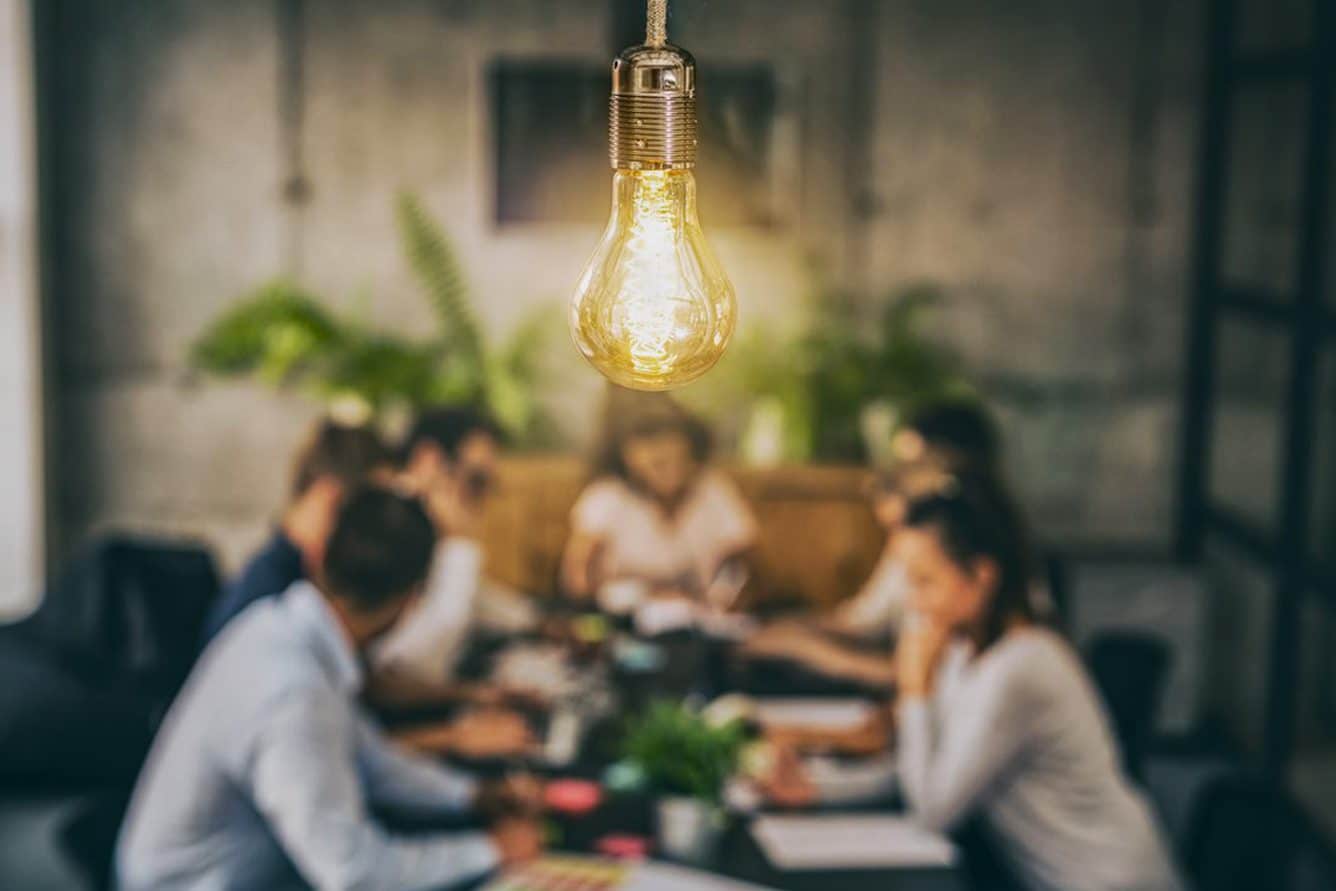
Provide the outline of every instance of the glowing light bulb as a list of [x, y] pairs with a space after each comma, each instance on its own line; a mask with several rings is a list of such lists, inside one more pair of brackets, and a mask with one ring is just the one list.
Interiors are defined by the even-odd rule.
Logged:
[[614, 175], [612, 216], [603, 238], [580, 280], [571, 308], [571, 327], [578, 349], [602, 374], [620, 385], [640, 389], [659, 390], [680, 386], [700, 376], [717, 362], [731, 338], [736, 320], [736, 301], [731, 284], [706, 241], [697, 218], [694, 177], [689, 170], [658, 170], [650, 171], [619, 171]]
[[697, 215], [694, 174], [695, 151], [694, 60], [682, 49], [665, 44], [628, 48], [614, 62], [610, 139], [614, 173], [612, 211], [608, 227], [581, 277], [570, 310], [570, 326], [577, 348], [601, 373], [619, 385], [642, 390], [664, 390], [683, 385], [707, 372], [720, 359], [735, 329], [737, 309], [733, 288], [706, 240]]

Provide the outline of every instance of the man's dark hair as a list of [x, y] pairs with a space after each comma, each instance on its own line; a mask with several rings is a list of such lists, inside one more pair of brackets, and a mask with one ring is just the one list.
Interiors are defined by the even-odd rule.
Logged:
[[407, 462], [418, 445], [426, 443], [438, 446], [450, 461], [456, 460], [462, 445], [471, 435], [481, 433], [499, 441], [502, 437], [499, 427], [484, 411], [474, 407], [441, 407], [426, 410], [419, 415], [402, 445], [401, 460]]
[[294, 498], [301, 496], [321, 477], [334, 477], [346, 488], [351, 488], [361, 483], [370, 473], [378, 468], [393, 465], [393, 456], [391, 450], [374, 430], [364, 427], [345, 426], [327, 419], [318, 425], [297, 456], [292, 475], [292, 494]]
[[418, 498], [398, 494], [382, 487], [364, 485], [344, 499], [327, 546], [324, 562], [324, 580], [329, 592], [369, 612], [411, 592], [426, 579], [436, 541], [435, 530]]
[[946, 452], [967, 466], [995, 470], [1001, 461], [1001, 437], [994, 420], [982, 404], [971, 401], [953, 401], [926, 405], [911, 414], [906, 423], [907, 428], [918, 433], [929, 447]]

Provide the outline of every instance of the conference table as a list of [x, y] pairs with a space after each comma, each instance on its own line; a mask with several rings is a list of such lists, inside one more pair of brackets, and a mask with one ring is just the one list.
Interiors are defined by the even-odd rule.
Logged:
[[[663, 652], [662, 668], [652, 671], [623, 672], [606, 659], [609, 681], [617, 701], [616, 711], [585, 730], [577, 757], [570, 764], [541, 771], [550, 779], [567, 777], [601, 780], [605, 770], [617, 758], [616, 741], [627, 716], [655, 699], [679, 700], [688, 696], [706, 700], [725, 692], [847, 696], [852, 690], [774, 666], [760, 669], [735, 657], [732, 644], [694, 631], [678, 631], [645, 639]], [[723, 877], [785, 891], [966, 891], [969, 886], [962, 866], [909, 866], [799, 870], [781, 869], [772, 864], [751, 833], [750, 823], [762, 815], [733, 814], [713, 851], [702, 860], [686, 865]], [[646, 793], [607, 794], [598, 808], [580, 817], [552, 816], [555, 832], [553, 851], [580, 854], [592, 853], [596, 840], [610, 833], [655, 837], [654, 799]], [[823, 814], [895, 810], [899, 805], [893, 799], [873, 805], [842, 809], [819, 807], [802, 813]], [[475, 667], [487, 661], [473, 659]]]

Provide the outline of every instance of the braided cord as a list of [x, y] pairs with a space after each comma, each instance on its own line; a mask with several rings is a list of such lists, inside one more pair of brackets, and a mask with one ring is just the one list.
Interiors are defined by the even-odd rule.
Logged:
[[667, 0], [648, 0], [646, 23], [646, 45], [657, 47], [663, 46], [667, 40]]

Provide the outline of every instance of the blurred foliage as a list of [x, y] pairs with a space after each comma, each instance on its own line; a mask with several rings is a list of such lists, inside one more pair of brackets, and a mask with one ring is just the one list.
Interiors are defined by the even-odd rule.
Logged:
[[975, 396], [975, 392], [963, 376], [956, 356], [923, 334], [923, 317], [940, 300], [940, 292], [931, 285], [917, 284], [891, 294], [878, 303], [883, 308], [879, 318], [869, 320], [852, 308], [856, 302], [833, 295], [823, 298], [825, 308], [810, 332], [798, 345], [806, 370], [812, 452], [817, 457], [833, 460], [862, 460], [866, 458], [861, 426], [863, 411], [874, 404], [885, 404], [900, 418], [928, 403]]
[[483, 405], [514, 440], [522, 445], [544, 441], [552, 427], [538, 408], [537, 392], [551, 332], [562, 327], [556, 306], [544, 307], [522, 320], [505, 343], [492, 347], [486, 342], [476, 318], [461, 265], [445, 233], [411, 194], [401, 194], [396, 203], [396, 218], [406, 257], [436, 316], [436, 330], [429, 338], [413, 339], [377, 329], [359, 314], [338, 314], [294, 283], [278, 280], [259, 287], [209, 325], [190, 348], [189, 365], [204, 373], [221, 377], [251, 377], [271, 387], [296, 389], [350, 420], [384, 420], [388, 413], [444, 404]]
[[737, 720], [715, 725], [687, 705], [664, 701], [652, 704], [643, 714], [631, 720], [624, 743], [624, 757], [644, 774], [656, 794], [688, 796], [716, 804], [720, 803], [726, 782], [738, 768], [742, 751], [749, 738], [743, 721]]
[[[880, 314], [868, 316], [867, 302], [829, 288], [815, 288], [803, 320], [792, 332], [761, 324], [752, 326], [740, 334], [710, 378], [683, 394], [690, 403], [720, 427], [739, 417], [740, 407], [751, 413], [746, 423], [754, 427], [761, 414], [779, 416], [778, 458], [789, 461], [866, 461], [868, 457], [862, 427], [865, 410], [882, 405], [900, 418], [933, 401], [979, 398], [962, 373], [956, 356], [924, 334], [925, 317], [940, 298], [939, 290], [929, 284], [913, 284], [876, 301]], [[734, 430], [735, 435], [746, 443], [753, 431]]]

